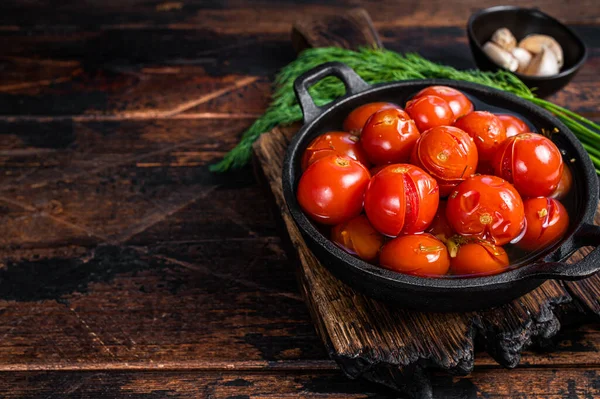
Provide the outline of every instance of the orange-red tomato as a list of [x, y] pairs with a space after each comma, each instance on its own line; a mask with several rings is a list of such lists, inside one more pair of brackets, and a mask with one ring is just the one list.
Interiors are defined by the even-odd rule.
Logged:
[[359, 162], [368, 167], [369, 163], [368, 159], [364, 151], [358, 142], [359, 138], [347, 132], [329, 132], [315, 138], [308, 146], [304, 152], [301, 163], [303, 171], [311, 164], [317, 160], [329, 155], [339, 155], [346, 156]]
[[450, 270], [453, 275], [490, 275], [499, 273], [506, 270], [509, 265], [509, 259], [507, 254], [503, 248], [484, 241], [462, 244], [459, 247], [455, 257], [451, 257], [450, 262]]
[[370, 161], [376, 165], [406, 162], [409, 158], [413, 147], [420, 134], [414, 122], [407, 113], [397, 108], [391, 108], [378, 111], [369, 118], [362, 131], [360, 139], [360, 143]]
[[562, 175], [557, 187], [554, 192], [549, 197], [556, 199], [561, 199], [565, 197], [569, 192], [571, 188], [573, 179], [571, 169], [564, 163], [563, 171]]
[[448, 221], [446, 214], [446, 209], [447, 205], [446, 201], [440, 201], [437, 211], [432, 222], [426, 231], [440, 240], [445, 243], [450, 237], [452, 237], [455, 233]]
[[486, 161], [491, 160], [501, 143], [506, 140], [506, 130], [499, 118], [491, 113], [484, 111], [474, 111], [462, 117], [455, 122], [454, 126], [463, 130], [472, 137], [477, 147], [480, 161]]
[[453, 112], [455, 119], [459, 118], [473, 111], [474, 109], [473, 105], [469, 99], [461, 92], [448, 86], [431, 86], [422, 90], [413, 97], [417, 98], [428, 95], [434, 95], [446, 100]]
[[437, 209], [439, 201], [439, 192], [437, 182], [423, 170], [413, 165], [405, 164], [394, 164], [387, 167], [377, 173], [371, 180], [365, 193], [364, 203], [366, 215], [373, 226], [381, 233], [390, 236], [396, 236], [402, 233], [410, 234], [424, 231], [432, 221]]
[[562, 238], [567, 230], [569, 223], [568, 213], [562, 204], [557, 199], [543, 198], [531, 198], [524, 201], [525, 215], [527, 224], [525, 234], [517, 244], [521, 248], [531, 251], [549, 246]]
[[316, 222], [331, 225], [339, 224], [360, 214], [362, 210], [364, 194], [370, 178], [370, 173], [362, 164], [349, 158], [336, 155], [331, 155], [320, 159], [308, 167], [301, 177], [297, 189], [297, 198], [300, 205], [306, 214]]
[[489, 241], [497, 245], [504, 245], [519, 236], [525, 226], [523, 202], [519, 194], [512, 185], [499, 177], [486, 175], [474, 175], [456, 187], [455, 191], [449, 196], [446, 213], [448, 220], [455, 231], [461, 235], [472, 236]]
[[440, 196], [445, 197], [460, 183], [473, 174], [477, 168], [478, 160], [477, 149], [473, 140], [468, 134], [457, 128], [450, 126], [441, 126], [425, 131], [418, 140], [412, 152], [411, 163], [421, 167], [437, 180], [440, 190]]
[[380, 253], [380, 265], [385, 268], [402, 273], [420, 276], [427, 276], [432, 277], [446, 274], [450, 265], [450, 261], [447, 249], [443, 243], [434, 237], [428, 234], [413, 234], [395, 238], [383, 246]]
[[552, 141], [541, 135], [533, 133], [524, 133], [507, 139], [498, 149], [492, 163], [496, 175], [501, 177], [513, 184], [522, 196], [527, 197], [548, 196], [552, 194], [557, 187], [563, 172], [563, 163], [560, 151]]
[[423, 132], [429, 129], [437, 126], [450, 125], [454, 122], [455, 117], [450, 106], [443, 98], [433, 95], [427, 95], [408, 101], [405, 108], [406, 111], [415, 122], [420, 132]]
[[349, 113], [343, 123], [343, 130], [351, 133], [355, 135], [360, 135], [363, 128], [366, 122], [375, 112], [388, 108], [399, 108], [399, 106], [395, 104], [386, 102], [375, 102], [373, 103], [369, 103], [359, 106]]
[[374, 261], [377, 257], [380, 249], [384, 242], [384, 237], [372, 227], [365, 215], [361, 215], [333, 227], [331, 234], [332, 241], [349, 253], [355, 255], [364, 260], [369, 261]]
[[515, 136], [522, 133], [530, 132], [528, 125], [524, 121], [517, 117], [513, 115], [507, 114], [497, 114], [496, 116], [500, 119], [506, 130], [506, 136], [507, 138]]

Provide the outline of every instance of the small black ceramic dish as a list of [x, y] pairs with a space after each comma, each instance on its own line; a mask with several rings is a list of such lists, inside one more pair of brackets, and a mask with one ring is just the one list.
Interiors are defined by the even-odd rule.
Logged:
[[482, 48], [498, 28], [507, 27], [515, 36], [518, 41], [530, 34], [543, 34], [551, 36], [561, 45], [564, 55], [564, 64], [560, 72], [556, 75], [544, 77], [529, 76], [518, 73], [514, 73], [529, 87], [536, 88], [535, 92], [538, 96], [545, 97], [555, 93], [570, 82], [587, 58], [587, 49], [580, 37], [571, 29], [552, 17], [534, 8], [530, 9], [512, 6], [497, 6], [478, 11], [471, 16], [468, 22], [467, 31], [470, 47], [476, 63], [481, 70], [493, 70], [502, 69], [486, 55]]
[[[291, 214], [309, 247], [325, 267], [346, 284], [374, 298], [397, 303], [404, 307], [430, 311], [466, 311], [499, 305], [510, 301], [534, 289], [548, 279], [573, 280], [587, 277], [600, 270], [600, 227], [592, 225], [598, 202], [598, 182], [592, 162], [575, 136], [558, 120], [544, 110], [516, 96], [477, 84], [444, 80], [412, 80], [371, 86], [364, 82], [352, 69], [341, 63], [327, 63], [310, 71], [295, 80], [295, 90], [304, 114], [304, 125], [289, 145], [283, 165], [282, 179], [284, 196]], [[566, 235], [560, 242], [506, 272], [492, 276], [461, 278], [426, 278], [397, 273], [363, 261], [345, 252], [324, 236], [302, 211], [296, 199], [296, 189], [301, 173], [300, 161], [303, 153], [311, 140], [327, 131], [339, 130], [346, 115], [357, 106], [370, 102], [387, 101], [402, 104], [418, 91], [430, 85], [447, 85], [462, 91], [473, 99], [489, 105], [488, 109], [502, 109], [525, 117], [532, 128], [538, 131], [558, 129], [559, 133], [553, 135], [552, 139], [561, 150], [565, 160], [576, 160], [570, 164], [574, 179], [569, 210], [571, 223]], [[337, 76], [346, 85], [346, 94], [332, 103], [319, 107], [315, 105], [307, 90], [309, 86], [328, 76]], [[587, 245], [594, 245], [595, 249], [578, 263], [570, 264], [562, 262], [576, 250]]]

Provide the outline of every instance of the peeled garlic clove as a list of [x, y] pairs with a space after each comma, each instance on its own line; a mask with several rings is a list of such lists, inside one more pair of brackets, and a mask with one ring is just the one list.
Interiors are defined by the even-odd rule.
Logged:
[[510, 51], [516, 47], [516, 39], [508, 28], [501, 28], [496, 30], [492, 36], [490, 40], [505, 50]]
[[518, 72], [523, 72], [527, 67], [531, 61], [532, 59], [532, 54], [528, 51], [524, 49], [519, 47], [515, 47], [511, 52], [511, 53], [517, 60], [519, 65], [517, 71]]
[[529, 35], [519, 42], [518, 46], [527, 50], [535, 55], [541, 52], [542, 46], [547, 46], [555, 55], [557, 62], [559, 68], [563, 66], [563, 52], [562, 48], [558, 42], [553, 38], [551, 36], [538, 34]]
[[516, 71], [519, 65], [517, 59], [509, 52], [492, 42], [488, 42], [483, 46], [483, 50], [496, 64], [509, 70], [512, 72]]
[[527, 67], [523, 73], [527, 75], [538, 76], [549, 76], [553, 75], [558, 74], [559, 70], [558, 64], [555, 53], [547, 45], [543, 45], [540, 52], [533, 57], [530, 63]]

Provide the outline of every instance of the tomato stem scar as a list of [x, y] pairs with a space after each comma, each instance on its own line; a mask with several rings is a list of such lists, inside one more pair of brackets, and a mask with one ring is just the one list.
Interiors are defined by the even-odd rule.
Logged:
[[345, 167], [349, 166], [350, 164], [351, 163], [347, 160], [342, 158], [337, 157], [339, 158], [336, 158], [335, 162], [338, 166]]
[[487, 225], [488, 224], [492, 223], [493, 220], [491, 215], [487, 213], [480, 215], [480, 217], [479, 219], [481, 224]]
[[542, 218], [548, 215], [548, 212], [546, 208], [544, 208], [540, 210], [537, 213], [539, 218]]

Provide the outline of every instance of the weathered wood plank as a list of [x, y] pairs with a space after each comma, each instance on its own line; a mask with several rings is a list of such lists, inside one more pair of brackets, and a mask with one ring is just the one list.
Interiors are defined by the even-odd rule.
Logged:
[[[35, 116], [84, 120], [99, 118], [137, 119], [185, 117], [196, 117], [208, 113], [225, 113], [235, 116], [256, 116], [265, 109], [271, 92], [270, 77], [294, 58], [288, 35], [213, 35], [207, 40], [205, 31], [187, 30], [153, 30], [140, 32], [118, 31], [81, 32], [77, 35], [53, 36], [46, 32], [31, 35], [18, 32], [0, 35], [0, 43], [5, 53], [0, 61], [4, 73], [0, 77], [0, 119], [17, 120], [30, 119]], [[382, 41], [387, 48], [399, 51], [415, 51], [432, 60], [463, 68], [474, 67], [463, 28], [435, 28], [411, 27], [381, 31]], [[577, 28], [591, 47], [591, 56], [572, 84], [552, 99], [579, 112], [595, 113], [598, 100], [597, 73], [600, 63], [599, 27], [583, 26]], [[139, 45], [145, 41], [152, 41], [152, 46]], [[102, 59], [96, 59], [98, 52], [103, 54]]]
[[129, 120], [96, 122], [92, 121], [42, 121], [14, 122], [0, 121], [0, 191], [38, 189], [43, 191], [49, 182], [68, 181], [128, 164], [138, 170], [142, 171], [160, 167], [175, 169], [185, 167], [203, 167], [204, 180], [208, 183], [212, 179], [222, 182], [229, 181], [224, 176], [212, 175], [205, 170], [206, 165], [217, 160], [236, 143], [238, 134], [251, 123], [253, 119], [235, 119], [231, 120], [195, 118], [176, 120]]
[[[322, 359], [325, 355], [295, 288], [296, 284], [276, 238], [256, 238], [243, 240], [211, 240], [146, 249], [104, 245], [83, 253], [67, 253], [46, 258], [18, 259], [9, 260], [0, 272], [0, 311], [4, 317], [0, 328], [0, 369], [39, 367], [92, 367], [97, 363], [119, 367], [125, 364], [148, 367], [163, 361], [175, 365], [179, 362], [231, 362], [253, 360], [268, 361], [292, 359]], [[169, 251], [176, 251], [179, 259], [174, 259]], [[186, 261], [185, 255], [195, 261]]]
[[346, 12], [323, 17], [316, 19], [312, 16], [307, 16], [295, 20], [292, 29], [292, 43], [296, 52], [299, 53], [307, 48], [332, 46], [344, 48], [358, 49], [362, 47], [381, 48], [382, 44], [369, 15], [364, 9], [353, 9]]
[[[0, 16], [0, 25], [4, 25], [5, 29], [15, 29], [36, 26], [46, 27], [50, 25], [77, 26], [94, 26], [101, 25], [125, 29], [152, 26], [168, 26], [174, 29], [181, 27], [208, 26], [221, 31], [240, 33], [250, 31], [263, 31], [288, 33], [291, 24], [300, 13], [314, 17], [339, 14], [357, 5], [353, 0], [338, 1], [333, 4], [325, 5], [312, 1], [261, 1], [258, 7], [242, 0], [232, 0], [217, 2], [198, 0], [172, 1], [154, 0], [149, 1], [137, 0], [124, 3], [96, 1], [84, 4], [72, 3], [57, 6], [48, 0], [37, 2], [33, 4], [12, 0], [3, 3], [3, 12]], [[469, 15], [477, 9], [497, 5], [493, 0], [482, 0], [475, 5], [467, 0], [437, 0], [425, 2], [414, 0], [398, 3], [391, 0], [373, 2], [362, 2], [360, 6], [366, 8], [379, 28], [383, 26], [464, 26]], [[545, 0], [541, 6], [543, 10], [569, 23], [594, 23], [600, 21], [600, 15], [592, 0], [581, 1], [576, 8], [558, 0]], [[517, 2], [513, 0], [505, 3], [529, 7], [540, 7], [540, 3], [532, 0]]]
[[[338, 372], [333, 371], [289, 373], [242, 373], [231, 371], [216, 373], [192, 371], [114, 372], [98, 372], [83, 373], [65, 372], [22, 372], [4, 373], [0, 385], [7, 398], [38, 397], [64, 397], [65, 393], [73, 397], [98, 398], [137, 398], [160, 397], [195, 398], [296, 398], [349, 399], [370, 398], [375, 399], [398, 398], [397, 393], [364, 382], [350, 381]], [[557, 370], [547, 369], [528, 369], [507, 371], [481, 370], [468, 377], [437, 376], [434, 380], [433, 397], [446, 399], [483, 398], [542, 398], [546, 399], [593, 398], [600, 395], [600, 367]]]

